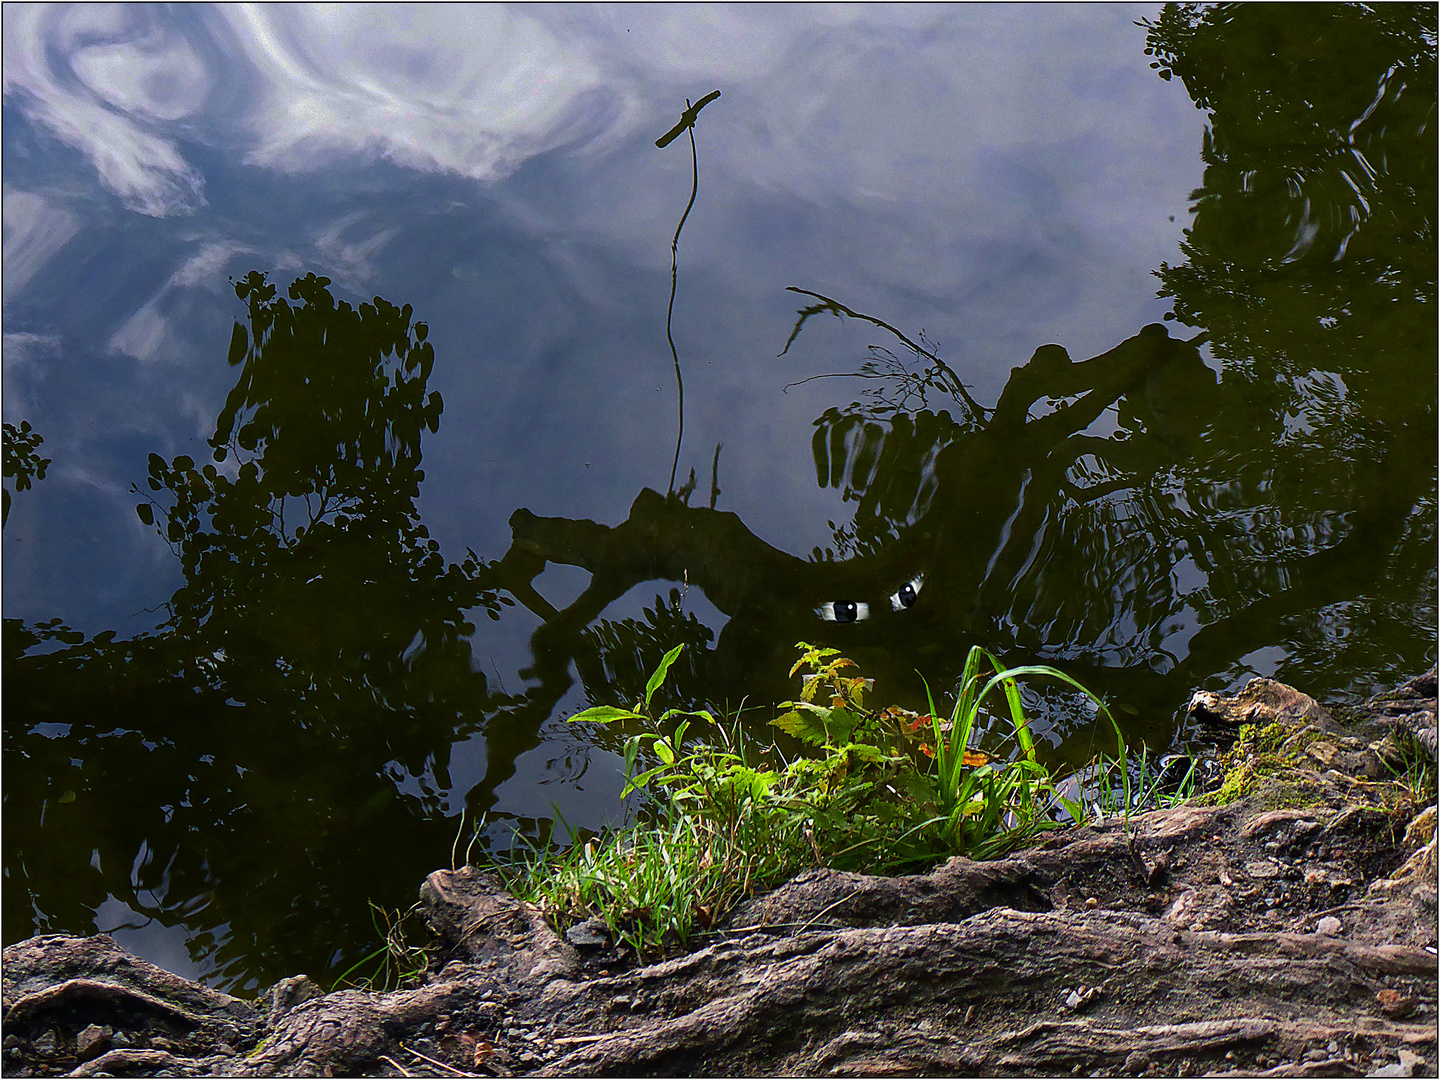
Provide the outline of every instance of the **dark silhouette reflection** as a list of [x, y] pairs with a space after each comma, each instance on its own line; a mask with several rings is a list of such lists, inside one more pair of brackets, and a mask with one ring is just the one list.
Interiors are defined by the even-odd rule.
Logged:
[[[591, 700], [631, 700], [666, 643], [705, 638], [685, 631], [677, 602], [648, 611], [646, 623], [591, 626], [607, 605], [643, 581], [685, 579], [730, 618], [709, 655], [693, 647], [678, 693], [693, 700], [764, 703], [794, 693], [785, 677], [798, 639], [837, 646], [884, 683], [886, 697], [920, 705], [917, 665], [931, 685], [949, 689], [969, 644], [980, 643], [1006, 658], [1055, 662], [1116, 702], [1134, 740], [1162, 747], [1176, 740], [1175, 710], [1198, 685], [1244, 674], [1246, 655], [1276, 647], [1303, 665], [1335, 645], [1295, 631], [1331, 604], [1362, 604], [1386, 586], [1418, 610], [1434, 599], [1423, 573], [1390, 583], [1395, 566], [1420, 565], [1433, 537], [1433, 513], [1424, 502], [1433, 485], [1435, 429], [1418, 417], [1379, 425], [1365, 452], [1384, 455], [1364, 469], [1349, 460], [1322, 474], [1307, 442], [1288, 446], [1246, 379], [1217, 379], [1193, 341], [1176, 340], [1158, 323], [1089, 361], [1074, 362], [1062, 347], [1047, 344], [1012, 373], [993, 410], [957, 403], [963, 422], [943, 410], [904, 413], [894, 403], [915, 391], [902, 375], [845, 410], [831, 409], [816, 421], [815, 456], [819, 483], [839, 488], [856, 508], [853, 522], [835, 529], [835, 547], [804, 559], [776, 549], [749, 531], [738, 516], [643, 490], [619, 526], [515, 512], [512, 548], [497, 566], [497, 580], [546, 621], [532, 641], [540, 685], [527, 695], [535, 716], [545, 716], [568, 688], [574, 659]], [[529, 585], [550, 561], [582, 567], [592, 575], [586, 591], [560, 612]], [[1052, 718], [1061, 756], [1079, 764], [1094, 750], [1084, 711]], [[1422, 662], [1428, 621], [1412, 619], [1372, 646], [1396, 649], [1395, 668]], [[596, 644], [605, 656], [634, 658], [598, 674]], [[508, 770], [470, 794], [482, 806]], [[1248, 416], [1250, 437], [1242, 441], [1230, 413]], [[1316, 432], [1343, 445], [1354, 432]]]
[[[1232, 552], [1229, 574], [1209, 574], [1207, 602], [1216, 613], [1249, 605], [1256, 635], [1303, 641], [1281, 673], [1317, 691], [1383, 689], [1353, 685], [1354, 673], [1422, 668], [1435, 623], [1436, 283], [1436, 9], [1422, 5], [1326, 5], [1282, 9], [1271, 5], [1169, 6], [1149, 29], [1147, 44], [1163, 77], [1179, 77], [1198, 106], [1210, 111], [1194, 220], [1181, 246], [1186, 262], [1158, 271], [1179, 321], [1208, 330], [1213, 353], [1224, 366], [1224, 402], [1204, 440], [1205, 453], [1185, 476], [1184, 496], [1207, 515], [1208, 528], [1193, 538], [1211, 560]], [[1299, 590], [1305, 604], [1276, 601]]]
[[[837, 549], [806, 559], [778, 550], [750, 532], [739, 517], [642, 490], [625, 522], [610, 528], [585, 520], [541, 518], [521, 509], [512, 516], [513, 545], [497, 567], [497, 580], [547, 621], [533, 639], [539, 695], [554, 703], [570, 684], [569, 665], [596, 635], [588, 628], [608, 604], [642, 581], [685, 579], [729, 618], [691, 694], [715, 702], [749, 693], [753, 702], [774, 701], [794, 691], [785, 676], [799, 639], [838, 646], [884, 683], [887, 692], [916, 705], [922, 692], [915, 666], [940, 688], [956, 676], [968, 644], [980, 642], [1005, 655], [1063, 655], [1103, 687], [1124, 685], [1127, 702], [1162, 700], [1195, 677], [1194, 666], [1164, 652], [1164, 640], [1181, 605], [1171, 582], [1174, 560], [1162, 518], [1149, 530], [1068, 529], [1059, 512], [1148, 484], [1195, 444], [1207, 410], [1219, 403], [1216, 379], [1192, 343], [1174, 340], [1156, 324], [1098, 357], [1075, 363], [1060, 346], [1046, 345], [1012, 375], [993, 410], [966, 410], [977, 418], [961, 424], [947, 412], [891, 413], [884, 423], [864, 415], [864, 406], [829, 411], [817, 421], [816, 458], [820, 482], [840, 487], [858, 505], [854, 524], [837, 531]], [[549, 561], [581, 566], [592, 574], [588, 588], [563, 612], [549, 607], [528, 585]], [[615, 643], [642, 654], [658, 651], [664, 643], [634, 626]], [[1108, 409], [1116, 412], [1119, 428], [1108, 438], [1085, 433]], [[1169, 741], [1168, 716], [1148, 718], [1151, 742]], [[1031, 616], [1044, 609], [1044, 626], [1012, 617], [1021, 606]], [[1134, 630], [1121, 642], [1113, 632], [1129, 623]]]
[[685, 612], [682, 590], [671, 589], [667, 598], [656, 595], [654, 605], [643, 610], [644, 619], [600, 620], [582, 631], [575, 661], [588, 701], [592, 704], [630, 703], [642, 699], [657, 658], [678, 643], [688, 646], [671, 668], [667, 681], [672, 695], [692, 699], [703, 692], [707, 651], [715, 638], [715, 633], [692, 613]]
[[248, 309], [248, 325], [236, 325], [229, 358], [240, 376], [215, 427], [213, 464], [150, 456], [148, 499], [137, 510], [173, 547], [186, 574], [159, 632], [117, 643], [112, 632], [87, 640], [55, 622], [32, 628], [5, 619], [5, 937], [10, 940], [44, 929], [84, 932], [94, 928], [93, 910], [112, 895], [142, 917], [187, 927], [192, 958], [219, 969], [223, 983], [241, 986], [303, 970], [321, 975], [375, 947], [366, 900], [407, 907], [423, 874], [446, 861], [453, 827], [444, 823], [450, 745], [474, 732], [497, 701], [470, 662], [471, 609], [500, 610], [477, 556], [448, 566], [417, 516], [422, 430], [437, 428], [443, 403], [425, 388], [434, 359], [424, 324], [380, 298], [356, 309], [332, 299], [324, 277], [296, 280], [286, 302], [259, 272], [235, 284]]

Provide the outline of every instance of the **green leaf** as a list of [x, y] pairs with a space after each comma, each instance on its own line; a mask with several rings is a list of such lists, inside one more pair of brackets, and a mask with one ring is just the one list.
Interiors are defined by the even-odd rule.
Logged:
[[856, 743], [852, 742], [838, 748], [837, 753], [846, 755], [855, 760], [872, 764], [889, 758], [880, 747], [865, 743]]
[[646, 787], [657, 774], [665, 771], [665, 766], [660, 766], [642, 773], [630, 779], [620, 794], [622, 799], [632, 791]]
[[[1092, 701], [1101, 715], [1109, 722], [1115, 735], [1117, 744], [1117, 760], [1124, 761], [1126, 752], [1123, 732], [1109, 709], [1099, 697], [1072, 677], [1061, 671], [1047, 665], [1023, 665], [1004, 670], [990, 681], [993, 683], [1023, 675], [1036, 675], [1059, 680], [1079, 691]], [[1121, 769], [1121, 777], [1124, 794], [1126, 800], [1124, 818], [1127, 829], [1129, 821], [1129, 809], [1131, 798], [1131, 785], [1128, 770]], [[985, 693], [989, 690], [988, 684]]]
[[684, 646], [683, 642], [665, 653], [659, 665], [648, 681], [644, 700], [646, 708], [649, 708], [653, 695], [664, 681], [670, 668], [678, 657]]
[[1052, 789], [1052, 793], [1057, 800], [1075, 824], [1084, 824], [1085, 814], [1083, 803], [1065, 797]]
[[725, 785], [738, 794], [743, 794], [754, 800], [761, 800], [774, 785], [778, 778], [772, 770], [759, 770], [743, 765], [733, 765], [724, 779]]
[[999, 680], [1005, 694], [1019, 745], [1025, 757], [1033, 760], [1035, 753], [1034, 741], [1022, 704], [1017, 684], [1014, 677], [1015, 671], [1005, 669], [995, 657], [987, 652], [987, 656], [998, 673], [992, 683]]
[[141, 522], [147, 526], [151, 526], [154, 522], [153, 507], [148, 503], [141, 503], [136, 506], [136, 513]]
[[796, 648], [802, 650], [802, 655], [791, 668], [789, 673], [792, 678], [803, 667], [809, 666], [813, 668], [819, 667], [819, 661], [830, 656], [839, 656], [839, 650], [832, 648], [817, 648], [805, 642], [796, 642]]
[[643, 715], [632, 711], [611, 706], [595, 706], [567, 718], [567, 722], [576, 722], [581, 721], [603, 723], [611, 723], [618, 720], [639, 719], [644, 719]]
[[668, 740], [663, 739], [659, 739], [654, 742], [653, 748], [656, 754], [666, 766], [673, 766], [675, 762], [675, 755], [672, 747]]
[[824, 716], [829, 710], [803, 702], [793, 703], [799, 707], [772, 720], [770, 724], [810, 745], [817, 746], [824, 745], [827, 740], [827, 732], [824, 722]]

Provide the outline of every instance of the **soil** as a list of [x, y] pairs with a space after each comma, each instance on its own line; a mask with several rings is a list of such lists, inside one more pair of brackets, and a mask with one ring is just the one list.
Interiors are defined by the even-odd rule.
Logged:
[[37, 937], [4, 949], [2, 1065], [9, 1076], [266, 1075], [1095, 1075], [1436, 1076], [1437, 1065], [1437, 793], [1409, 781], [1419, 763], [1434, 777], [1435, 671], [1336, 717], [1291, 687], [1256, 679], [1237, 696], [1195, 695], [1192, 718], [1230, 745], [1217, 759], [1224, 776], [1208, 796], [1131, 819], [1051, 834], [1042, 845], [984, 864], [957, 857], [925, 875], [889, 878], [817, 869], [739, 907], [693, 951], [644, 965], [584, 931], [564, 937], [487, 875], [469, 867], [432, 873], [420, 890], [423, 909], [443, 948], [422, 986], [388, 993], [323, 991], [304, 975], [282, 981], [257, 1000], [243, 1000], [184, 980], [122, 951], [109, 937]]

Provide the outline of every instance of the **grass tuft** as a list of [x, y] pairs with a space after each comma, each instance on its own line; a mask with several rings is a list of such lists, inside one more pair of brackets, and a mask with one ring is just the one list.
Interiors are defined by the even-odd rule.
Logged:
[[345, 971], [332, 984], [332, 991], [349, 987], [387, 992], [417, 985], [422, 982], [431, 958], [429, 943], [434, 937], [419, 919], [419, 903], [404, 912], [387, 910], [371, 901], [369, 905], [376, 934], [383, 943]]
[[[1102, 753], [1098, 755], [1084, 787], [1090, 794], [1085, 805], [1090, 818], [1098, 821], [1177, 806], [1196, 796], [1198, 760], [1192, 757], [1160, 758], [1150, 754], [1148, 747], [1142, 745], [1139, 754], [1126, 756], [1123, 775], [1119, 760]], [[1129, 780], [1129, 800], [1127, 804], [1125, 784], [1116, 778], [1122, 775]]]

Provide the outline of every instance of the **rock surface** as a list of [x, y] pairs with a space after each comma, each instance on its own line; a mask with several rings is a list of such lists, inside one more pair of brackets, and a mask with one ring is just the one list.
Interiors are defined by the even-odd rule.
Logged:
[[818, 869], [740, 907], [694, 952], [622, 971], [622, 958], [586, 939], [583, 953], [487, 875], [468, 867], [432, 873], [420, 895], [444, 953], [422, 987], [389, 993], [323, 992], [304, 976], [285, 980], [252, 1003], [193, 984], [126, 954], [108, 938], [39, 937], [4, 950], [2, 1061], [7, 1075], [615, 1075], [808, 1074], [1435, 1075], [1437, 1060], [1436, 813], [1433, 794], [1388, 781], [1387, 762], [1407, 752], [1387, 730], [1403, 727], [1422, 748], [1424, 725], [1396, 718], [1434, 714], [1434, 672], [1427, 700], [1417, 694], [1346, 715], [1348, 730], [1307, 697], [1273, 682], [1201, 702], [1213, 725], [1255, 724], [1227, 756], [1226, 804], [1188, 804], [1121, 822], [1052, 834], [1042, 845], [991, 863], [955, 858], [925, 875], [885, 878]]

